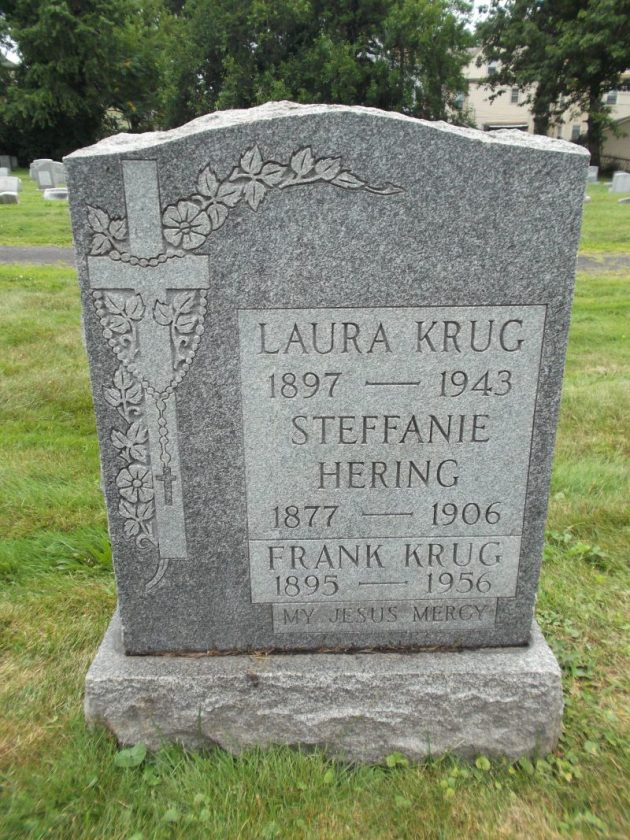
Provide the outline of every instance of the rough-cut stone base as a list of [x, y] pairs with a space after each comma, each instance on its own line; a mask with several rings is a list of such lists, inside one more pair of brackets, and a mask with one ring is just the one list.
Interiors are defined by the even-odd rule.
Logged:
[[337, 654], [247, 655], [215, 657], [126, 656], [121, 648], [119, 619], [115, 615], [86, 678], [85, 710], [88, 721], [102, 723], [125, 745], [143, 742], [153, 749], [173, 740], [189, 747], [218, 745], [236, 754], [249, 747], [283, 744], [306, 748], [319, 747], [333, 757], [362, 762], [377, 762], [396, 750], [414, 760], [450, 751], [468, 758], [480, 754], [516, 757], [548, 752], [555, 746], [560, 733], [563, 707], [559, 666], [536, 624], [528, 648], [496, 648], [451, 652]]

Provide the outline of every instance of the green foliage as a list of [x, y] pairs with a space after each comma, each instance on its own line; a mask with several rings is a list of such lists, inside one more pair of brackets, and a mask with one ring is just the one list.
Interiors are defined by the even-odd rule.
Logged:
[[587, 143], [594, 165], [599, 163], [604, 128], [609, 124], [609, 109], [602, 101], [603, 94], [617, 87], [623, 73], [630, 65], [630, 41], [627, 36], [627, 25], [630, 18], [630, 0], [498, 0], [492, 0], [487, 18], [478, 25], [477, 35], [487, 61], [499, 61], [498, 72], [490, 78], [491, 85], [516, 85], [526, 89], [526, 102], [532, 106], [537, 133], [546, 133], [551, 121], [569, 107], [576, 107], [588, 115], [588, 130]]
[[329, 0], [187, 0], [175, 25], [174, 54], [166, 92], [166, 114], [169, 125], [176, 125], [198, 115], [216, 109], [246, 107], [274, 99], [288, 98], [301, 102], [331, 102], [368, 105], [429, 118], [463, 119], [455, 104], [457, 94], [467, 89], [461, 70], [467, 62], [470, 37], [463, 20], [470, 7], [459, 0], [364, 0], [360, 3], [341, 3]]
[[160, 47], [164, 29], [161, 23], [167, 16], [159, 0], [85, 0], [79, 3], [71, 0], [5, 0], [0, 18], [0, 41], [10, 38], [19, 49], [20, 64], [7, 75], [0, 97], [0, 147], [16, 153], [24, 163], [38, 157], [59, 157], [114, 131], [117, 126], [148, 127], [156, 109], [160, 85], [156, 84], [162, 58]]
[[123, 749], [117, 753], [113, 760], [116, 767], [128, 769], [138, 767], [144, 763], [147, 753], [146, 744], [140, 743], [129, 748]]

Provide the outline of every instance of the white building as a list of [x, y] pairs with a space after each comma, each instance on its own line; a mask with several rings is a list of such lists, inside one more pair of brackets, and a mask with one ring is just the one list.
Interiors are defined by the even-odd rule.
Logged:
[[[496, 64], [484, 62], [477, 67], [477, 59], [482, 51], [477, 48], [471, 51], [471, 61], [463, 71], [469, 83], [469, 89], [463, 107], [469, 111], [477, 128], [484, 130], [494, 130], [502, 128], [515, 128], [533, 132], [533, 116], [525, 103], [526, 91], [517, 87], [500, 86], [493, 91], [488, 84], [488, 80], [497, 70]], [[624, 75], [620, 88], [607, 94], [606, 101], [611, 107], [611, 116], [621, 133], [618, 138], [611, 131], [607, 132], [602, 152], [602, 161], [604, 165], [616, 162], [616, 168], [630, 170], [630, 69]], [[549, 132], [551, 136], [575, 142], [587, 130], [586, 115], [571, 107], [552, 125]], [[489, 98], [496, 93], [501, 93], [494, 99]]]

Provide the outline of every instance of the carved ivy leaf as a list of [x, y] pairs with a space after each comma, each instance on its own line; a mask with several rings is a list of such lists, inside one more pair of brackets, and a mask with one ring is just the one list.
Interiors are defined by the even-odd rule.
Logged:
[[220, 228], [224, 223], [228, 215], [228, 208], [222, 204], [216, 203], [209, 206], [207, 210], [207, 213], [211, 223], [212, 230], [214, 231]]
[[159, 324], [163, 326], [169, 326], [173, 321], [173, 316], [171, 308], [169, 304], [163, 302], [158, 299], [155, 303], [153, 312], [154, 320]]
[[203, 195], [211, 198], [215, 196], [219, 186], [219, 182], [214, 172], [207, 166], [199, 174], [197, 182], [197, 190]]
[[241, 168], [245, 173], [253, 176], [258, 175], [261, 171], [263, 163], [261, 154], [257, 144], [256, 144], [241, 157], [240, 164]]
[[146, 442], [148, 434], [147, 426], [140, 420], [139, 420], [132, 423], [127, 430], [126, 437], [130, 445], [139, 444]]
[[142, 298], [140, 294], [135, 294], [135, 295], [127, 299], [124, 307], [125, 313], [129, 319], [136, 321], [141, 320], [145, 311], [145, 307]]
[[115, 219], [110, 222], [108, 230], [110, 234], [115, 240], [120, 241], [124, 240], [127, 235], [127, 225], [125, 219]]
[[123, 499], [119, 499], [119, 512], [123, 517], [135, 520], [137, 518], [135, 505]]
[[122, 399], [121, 394], [119, 390], [115, 388], [103, 388], [105, 401], [110, 405], [115, 408], [117, 408], [122, 405]]
[[195, 303], [195, 292], [184, 291], [176, 295], [173, 300], [173, 308], [178, 313], [188, 313], [193, 310]]
[[139, 462], [144, 463], [146, 460], [146, 446], [138, 444], [134, 444], [129, 448], [129, 452], [130, 456], [135, 462]]
[[124, 534], [127, 538], [131, 538], [136, 536], [140, 533], [141, 527], [139, 523], [133, 519], [126, 519], [124, 523], [123, 530]]
[[314, 158], [310, 147], [307, 147], [294, 153], [290, 162], [291, 169], [299, 176], [304, 176], [308, 174], [313, 167], [314, 163]]
[[111, 242], [108, 237], [108, 236], [102, 233], [97, 233], [93, 235], [91, 245], [90, 254], [98, 256], [106, 254], [111, 250], [112, 246]]
[[226, 180], [225, 182], [221, 183], [216, 194], [216, 200], [231, 208], [235, 206], [240, 200], [242, 193], [242, 185], [233, 183]]
[[110, 439], [115, 448], [119, 450], [123, 450], [129, 446], [129, 441], [123, 432], [113, 427], [110, 434]]
[[109, 217], [106, 212], [98, 208], [88, 205], [88, 212], [87, 216], [90, 227], [97, 233], [107, 234], [109, 222]]
[[125, 391], [132, 385], [134, 381], [130, 374], [126, 370], [122, 365], [116, 371], [113, 378], [114, 385], [121, 391]]
[[334, 179], [339, 173], [341, 169], [341, 158], [325, 158], [318, 161], [315, 165], [315, 172], [322, 180], [330, 181]]
[[149, 520], [153, 517], [154, 509], [154, 504], [152, 500], [148, 502], [138, 504], [135, 515], [138, 521], [145, 521]]
[[263, 166], [258, 177], [263, 181], [266, 186], [273, 187], [281, 182], [287, 167], [272, 161]]
[[124, 296], [111, 293], [103, 295], [103, 301], [108, 311], [113, 314], [120, 315], [124, 315], [125, 305], [125, 300]]
[[118, 334], [123, 334], [130, 331], [130, 326], [129, 321], [125, 315], [112, 315], [107, 322], [107, 327], [112, 331]]
[[141, 402], [143, 397], [142, 386], [137, 382], [133, 382], [131, 386], [128, 389], [125, 395], [126, 401], [131, 404], [136, 405]]
[[193, 314], [191, 315], [183, 315], [177, 318], [175, 326], [178, 332], [184, 334], [192, 333], [197, 323], [197, 316]]
[[333, 179], [332, 183], [339, 187], [346, 189], [360, 189], [364, 187], [364, 182], [348, 171], [343, 171]]
[[266, 191], [265, 186], [257, 180], [252, 179], [245, 184], [244, 191], [244, 196], [246, 201], [253, 211], [257, 210], [265, 195]]

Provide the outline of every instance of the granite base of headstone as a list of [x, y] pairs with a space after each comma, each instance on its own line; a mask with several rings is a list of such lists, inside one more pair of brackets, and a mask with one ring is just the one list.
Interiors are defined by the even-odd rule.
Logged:
[[316, 747], [332, 757], [357, 762], [380, 762], [393, 752], [400, 752], [415, 761], [449, 752], [470, 759], [478, 755], [518, 757], [544, 755], [555, 747], [561, 733], [563, 702], [559, 665], [535, 623], [528, 646], [453, 652], [308, 654], [253, 656], [125, 656], [119, 617], [115, 615], [86, 678], [85, 713], [89, 722], [106, 726], [124, 746], [141, 742], [154, 750], [172, 741], [190, 748], [219, 746], [235, 754], [250, 748], [279, 744], [307, 749]]
[[68, 201], [68, 190], [65, 188], [55, 187], [57, 188], [49, 188], [45, 189], [43, 193], [43, 197], [45, 200], [62, 201]]
[[0, 204], [19, 204], [19, 197], [17, 192], [7, 191], [0, 191]]
[[530, 755], [553, 749], [562, 725], [560, 670], [533, 620], [588, 159], [584, 148], [518, 131], [480, 132], [363, 108], [272, 103], [259, 108], [213, 114], [170, 132], [113, 137], [65, 158], [119, 608], [86, 680], [87, 720], [108, 726], [121, 742], [219, 744], [232, 751], [275, 743], [314, 747], [356, 761], [377, 761], [396, 750], [415, 758], [451, 751], [459, 754]]

